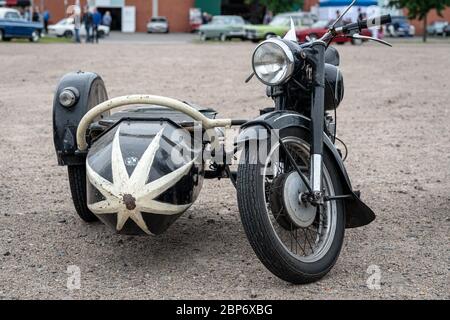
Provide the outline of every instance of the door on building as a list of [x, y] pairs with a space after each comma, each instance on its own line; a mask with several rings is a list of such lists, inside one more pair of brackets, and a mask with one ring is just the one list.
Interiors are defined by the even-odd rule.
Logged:
[[134, 6], [125, 6], [123, 7], [122, 8], [122, 32], [135, 32], [136, 30], [136, 7]]
[[120, 7], [97, 7], [98, 11], [102, 14], [102, 16], [108, 11], [110, 12], [112, 19], [111, 30], [116, 31], [121, 31], [122, 29], [122, 8]]

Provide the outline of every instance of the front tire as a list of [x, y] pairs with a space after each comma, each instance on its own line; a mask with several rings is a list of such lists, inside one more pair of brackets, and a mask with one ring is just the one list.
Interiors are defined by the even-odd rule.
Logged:
[[29, 42], [34, 42], [34, 43], [39, 41], [40, 37], [40, 36], [39, 32], [35, 30], [36, 31], [33, 31], [29, 40], [31, 41]]
[[227, 34], [221, 34], [219, 38], [221, 42], [226, 42], [228, 39], [229, 38], [225, 35]]
[[65, 31], [63, 36], [67, 39], [72, 39], [73, 37], [73, 32], [69, 30], [67, 31]]
[[99, 219], [87, 208], [87, 201], [86, 178], [86, 169], [85, 165], [69, 165], [68, 168], [68, 174], [71, 193], [73, 202], [77, 213], [81, 219], [88, 223], [97, 221]]
[[[291, 224], [293, 220], [286, 215], [287, 209], [278, 205], [280, 197], [273, 197], [274, 184], [278, 189], [281, 185], [274, 182], [283, 174], [272, 175], [272, 184], [268, 183], [270, 176], [266, 174], [272, 160], [258, 161], [258, 155], [250, 149], [246, 147], [242, 154], [243, 159], [238, 170], [237, 193], [239, 209], [243, 226], [248, 239], [254, 251], [262, 263], [276, 276], [288, 282], [295, 284], [302, 284], [309, 283], [319, 280], [329, 272], [337, 260], [342, 246], [345, 230], [345, 217], [344, 206], [341, 201], [324, 202], [323, 212], [316, 209], [308, 214], [314, 219], [310, 227], [301, 227]], [[289, 128], [280, 132], [280, 137], [291, 150], [295, 150], [294, 146], [299, 146], [298, 150], [303, 150], [303, 159], [295, 152], [298, 165], [309, 167], [309, 134], [306, 130]], [[325, 153], [323, 157], [324, 169], [323, 185], [326, 189], [326, 195], [341, 195], [343, 189], [339, 179], [339, 172], [330, 156]], [[298, 250], [299, 245], [304, 241], [305, 247]], [[295, 251], [293, 246], [289, 247], [289, 242], [295, 242]], [[284, 157], [280, 152], [279, 165]], [[288, 167], [285, 162], [282, 166], [287, 171]], [[308, 250], [306, 240], [312, 248]], [[305, 176], [310, 176], [306, 171]], [[313, 226], [313, 230], [307, 231]], [[299, 236], [304, 238], [299, 240]]]
[[359, 46], [363, 44], [363, 40], [361, 39], [351, 39], [351, 44], [357, 46]]
[[308, 36], [311, 42], [316, 41], [318, 38], [317, 34], [312, 34], [308, 35]]
[[264, 40], [268, 40], [272, 38], [276, 37], [276, 35], [272, 33], [267, 33], [269, 34], [266, 34], [264, 38], [266, 39]]

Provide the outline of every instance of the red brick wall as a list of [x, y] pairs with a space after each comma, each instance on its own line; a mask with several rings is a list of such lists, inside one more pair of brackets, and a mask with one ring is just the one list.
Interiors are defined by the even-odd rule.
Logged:
[[135, 6], [136, 8], [136, 31], [141, 32], [147, 31], [146, 30], [146, 25], [149, 19], [152, 15], [152, 1], [146, 0], [126, 0], [124, 5], [131, 6]]
[[158, 11], [159, 15], [168, 17], [171, 32], [186, 32], [190, 31], [189, 16], [189, 9], [194, 7], [195, 3], [195, 0], [159, 0], [159, 7]]
[[[195, 0], [159, 0], [158, 14], [162, 16], [166, 16], [169, 20], [171, 32], [186, 32], [190, 31], [189, 20], [189, 9], [194, 6]], [[136, 31], [141, 32], [146, 32], [146, 25], [152, 15], [152, 0], [125, 0], [126, 5], [135, 6], [136, 8]], [[46, 8], [50, 10], [51, 14], [51, 23], [54, 23], [65, 17], [64, 2], [63, 0], [35, 0], [35, 4], [39, 5], [43, 8], [44, 2]], [[81, 0], [80, 3], [82, 7], [86, 4], [86, 0]], [[75, 0], [69, 0], [68, 5], [75, 4]]]
[[319, 3], [319, 0], [304, 0], [304, 11], [310, 11], [310, 8], [315, 5]]

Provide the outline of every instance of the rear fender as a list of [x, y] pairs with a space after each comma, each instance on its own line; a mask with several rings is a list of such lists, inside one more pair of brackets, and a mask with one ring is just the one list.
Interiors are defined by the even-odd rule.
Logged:
[[[328, 136], [324, 133], [323, 142], [324, 140], [324, 152], [327, 152], [333, 160], [339, 173], [339, 178], [343, 187], [344, 194], [351, 194], [353, 198], [344, 200], [346, 208], [346, 228], [352, 228], [360, 227], [371, 223], [375, 218], [375, 214], [367, 205], [362, 202], [360, 198], [353, 190], [348, 174], [346, 170], [341, 156]], [[279, 130], [291, 127], [299, 127], [304, 129], [310, 131], [310, 119], [295, 112], [289, 111], [275, 111], [263, 115], [248, 123], [241, 132], [237, 139], [237, 143], [240, 145], [247, 141], [254, 140], [260, 140], [267, 139], [267, 134], [263, 134], [268, 130], [258, 130], [266, 128], [259, 123], [264, 122], [270, 127], [276, 130]], [[253, 121], [256, 125], [251, 125]]]

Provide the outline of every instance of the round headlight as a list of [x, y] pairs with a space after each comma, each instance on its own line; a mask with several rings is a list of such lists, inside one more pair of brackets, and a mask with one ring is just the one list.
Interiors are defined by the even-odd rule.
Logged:
[[294, 57], [290, 48], [282, 41], [278, 39], [270, 39], [260, 44], [255, 50], [253, 57], [253, 69], [255, 74], [259, 79], [262, 82], [267, 85], [272, 86], [281, 84], [290, 78], [294, 70]]
[[76, 88], [70, 87], [71, 88], [66, 88], [60, 93], [59, 97], [59, 101], [61, 105], [67, 108], [72, 107], [77, 101], [79, 96], [79, 92]]

